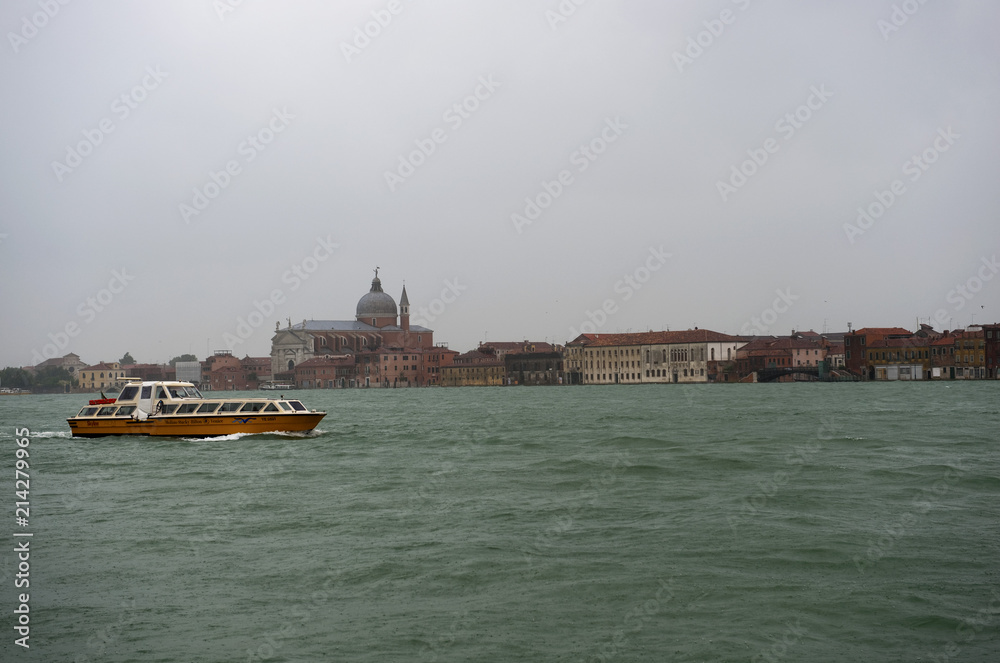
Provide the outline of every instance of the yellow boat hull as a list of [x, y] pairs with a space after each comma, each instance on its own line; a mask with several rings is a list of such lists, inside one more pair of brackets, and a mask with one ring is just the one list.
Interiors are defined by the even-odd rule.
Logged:
[[258, 414], [232, 414], [213, 416], [189, 416], [185, 415], [150, 417], [142, 421], [124, 417], [95, 418], [77, 417], [67, 419], [73, 437], [96, 437], [124, 435], [183, 437], [215, 437], [241, 433], [306, 432], [313, 430], [325, 416], [324, 412], [298, 412], [294, 413]]

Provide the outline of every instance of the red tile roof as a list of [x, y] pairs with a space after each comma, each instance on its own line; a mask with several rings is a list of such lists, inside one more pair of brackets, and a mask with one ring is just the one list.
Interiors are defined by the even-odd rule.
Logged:
[[908, 336], [913, 335], [911, 331], [898, 327], [892, 328], [864, 328], [856, 331], [853, 333], [859, 335], [880, 336], [899, 336], [904, 335]]
[[104, 362], [102, 362], [96, 365], [87, 367], [80, 370], [91, 371], [95, 370], [100, 371], [108, 371], [123, 370], [120, 368], [117, 369], [110, 365]]
[[740, 338], [705, 329], [696, 329], [683, 331], [664, 331], [612, 334], [598, 334], [590, 347], [649, 345], [682, 344], [710, 342], [740, 342]]

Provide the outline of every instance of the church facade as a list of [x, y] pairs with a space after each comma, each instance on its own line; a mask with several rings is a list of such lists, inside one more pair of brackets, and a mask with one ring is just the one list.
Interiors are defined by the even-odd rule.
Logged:
[[[448, 363], [454, 352], [434, 345], [433, 330], [410, 324], [409, 302], [404, 284], [398, 309], [395, 300], [384, 291], [377, 270], [370, 289], [358, 302], [354, 320], [306, 320], [283, 329], [277, 328], [271, 342], [272, 379], [279, 382], [291, 382], [302, 388], [385, 387], [437, 385], [440, 366]], [[354, 360], [354, 371], [352, 376], [343, 370], [345, 356]], [[325, 365], [333, 359], [340, 369], [326, 373]]]

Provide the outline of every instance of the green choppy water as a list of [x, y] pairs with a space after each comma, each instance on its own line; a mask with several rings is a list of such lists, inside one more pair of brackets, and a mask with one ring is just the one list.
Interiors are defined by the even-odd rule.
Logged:
[[15, 426], [31, 429], [30, 650], [14, 646], [16, 559], [9, 544], [0, 552], [2, 661], [416, 661], [1000, 661], [1000, 476], [1000, 383], [898, 383], [315, 391], [294, 392], [309, 406], [330, 412], [317, 433], [307, 437], [265, 435], [207, 440], [129, 438], [71, 439], [65, 422], [86, 396], [0, 397], [0, 461], [5, 508], [0, 535], [13, 542]]

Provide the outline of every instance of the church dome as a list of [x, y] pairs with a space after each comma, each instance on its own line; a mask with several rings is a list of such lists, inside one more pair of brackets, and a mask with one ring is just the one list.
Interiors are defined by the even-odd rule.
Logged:
[[356, 316], [359, 321], [367, 321], [372, 318], [397, 317], [397, 308], [394, 299], [382, 290], [381, 281], [377, 276], [372, 281], [371, 290], [360, 299], [357, 305]]

